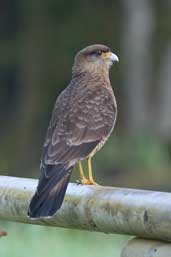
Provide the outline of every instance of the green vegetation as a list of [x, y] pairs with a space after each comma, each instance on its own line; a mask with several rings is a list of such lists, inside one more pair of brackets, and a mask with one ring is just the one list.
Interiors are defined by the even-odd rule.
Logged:
[[128, 236], [114, 235], [108, 235], [100, 233], [80, 231], [63, 229], [59, 228], [50, 228], [38, 226], [21, 224], [17, 223], [7, 223], [1, 222], [0, 227], [8, 232], [8, 236], [0, 239], [0, 257], [31, 257], [29, 256], [37, 257], [55, 257], [59, 256], [66, 257], [88, 257], [120, 257], [120, 252], [124, 244], [128, 240]]
[[[114, 89], [118, 105], [118, 117], [113, 138], [105, 146], [102, 152], [97, 155], [97, 162], [93, 162], [94, 168], [100, 176], [101, 184], [109, 176], [109, 183], [114, 175], [118, 170], [122, 177], [118, 184], [125, 179], [125, 171], [132, 170], [139, 173], [143, 170], [151, 170], [161, 172], [169, 169], [171, 164], [170, 135], [171, 124], [170, 119], [170, 59], [170, 5], [168, 1], [128, 1], [110, 1], [108, 5], [103, 1], [68, 1], [52, 0], [40, 2], [31, 0], [27, 2], [18, 0], [9, 5], [7, 0], [2, 8], [1, 22], [2, 26], [0, 48], [1, 53], [0, 64], [0, 100], [1, 104], [0, 131], [0, 174], [27, 177], [38, 177], [39, 163], [43, 143], [56, 96], [66, 87], [71, 77], [71, 69], [75, 53], [87, 45], [95, 43], [103, 43], [109, 45], [114, 52], [119, 56], [120, 60], [119, 64], [112, 67], [110, 74], [112, 85]], [[149, 178], [144, 183], [149, 182]], [[151, 180], [153, 184], [153, 175]]]
[[[93, 159], [93, 167], [95, 178], [99, 184], [123, 187], [143, 188], [167, 191], [171, 191], [171, 123], [170, 112], [171, 108], [170, 93], [171, 78], [170, 73], [171, 61], [171, 6], [170, 1], [74, 1], [58, 0], [40, 1], [36, 0], [22, 1], [4, 1], [1, 9], [0, 46], [0, 105], [0, 174], [3, 175], [39, 178], [39, 166], [42, 146], [54, 103], [57, 96], [67, 85], [71, 77], [71, 69], [75, 53], [87, 45], [95, 43], [103, 43], [109, 45], [114, 52], [119, 56], [120, 63], [112, 68], [110, 75], [118, 106], [118, 117], [114, 133], [103, 149]], [[59, 256], [118, 257], [122, 244], [128, 237], [42, 227], [0, 222], [0, 229], [8, 230], [8, 236], [0, 239], [0, 257], [48, 257]], [[73, 172], [72, 181], [78, 180], [77, 172]]]

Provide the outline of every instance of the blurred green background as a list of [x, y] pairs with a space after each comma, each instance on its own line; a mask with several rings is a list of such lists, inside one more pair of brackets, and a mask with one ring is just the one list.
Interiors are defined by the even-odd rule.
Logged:
[[[142, 188], [167, 191], [171, 191], [171, 66], [171, 0], [162, 1], [134, 0], [82, 1], [50, 0], [46, 1], [32, 0], [28, 1], [12, 0], [2, 0], [0, 4], [0, 140], [0, 171], [1, 175], [28, 177], [38, 177], [41, 150], [54, 103], [57, 96], [67, 85], [71, 77], [71, 69], [74, 56], [78, 50], [90, 44], [99, 43], [107, 44], [119, 57], [120, 63], [112, 68], [110, 73], [112, 85], [118, 102], [118, 118], [115, 130], [107, 144], [96, 156], [93, 161], [93, 166], [96, 179], [100, 184], [127, 187]], [[0, 240], [0, 256], [4, 257], [9, 256], [30, 256], [31, 249], [35, 250], [34, 256], [71, 256], [71, 251], [75, 252], [74, 256], [119, 256], [121, 245], [128, 238], [121, 236], [112, 236], [86, 232], [71, 231], [49, 228], [43, 228], [26, 225], [8, 223], [8, 224], [1, 223], [1, 228], [7, 228], [9, 236]], [[72, 178], [74, 182], [77, 178], [75, 171]]]

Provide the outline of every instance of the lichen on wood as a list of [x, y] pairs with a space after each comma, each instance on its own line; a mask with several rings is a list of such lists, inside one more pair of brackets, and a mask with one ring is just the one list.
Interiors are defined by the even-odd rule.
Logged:
[[171, 241], [171, 194], [169, 193], [141, 190], [121, 188], [117, 188], [98, 186], [84, 186], [74, 183], [70, 183], [68, 187], [64, 202], [60, 210], [51, 218], [44, 218], [33, 220], [27, 217], [27, 211], [30, 200], [36, 189], [37, 184], [37, 180], [31, 179], [11, 177], [0, 176], [0, 219], [42, 225], [62, 227], [76, 229], [82, 229], [107, 233], [114, 233], [134, 235], [146, 238], [158, 239]]
[[171, 244], [167, 242], [158, 241], [154, 240], [136, 238], [131, 240], [127, 243], [127, 244], [123, 249], [121, 255], [121, 257], [162, 257], [170, 257], [171, 255]]

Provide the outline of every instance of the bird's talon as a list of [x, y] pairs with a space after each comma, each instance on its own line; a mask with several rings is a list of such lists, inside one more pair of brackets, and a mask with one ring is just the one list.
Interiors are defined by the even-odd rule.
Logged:
[[82, 185], [99, 185], [94, 181], [86, 179], [82, 179], [81, 182]]
[[89, 185], [100, 185], [97, 183], [93, 180], [94, 181], [89, 181]]
[[81, 184], [84, 185], [89, 185], [89, 180], [85, 178], [86, 179], [81, 179]]

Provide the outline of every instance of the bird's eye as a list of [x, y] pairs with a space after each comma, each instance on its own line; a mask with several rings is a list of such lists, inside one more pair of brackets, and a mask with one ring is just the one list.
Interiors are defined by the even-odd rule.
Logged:
[[102, 53], [101, 49], [100, 51], [99, 49], [96, 53], [96, 55], [100, 56]]
[[94, 56], [101, 56], [102, 52], [101, 50], [96, 50], [91, 52], [90, 51], [89, 55]]

